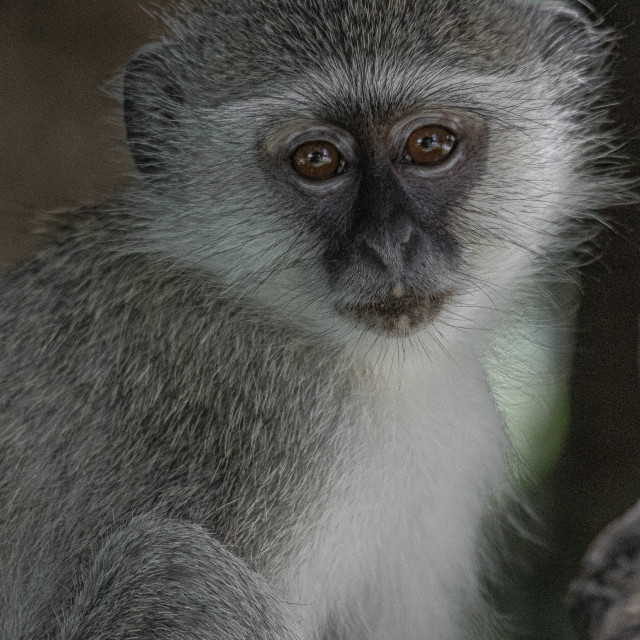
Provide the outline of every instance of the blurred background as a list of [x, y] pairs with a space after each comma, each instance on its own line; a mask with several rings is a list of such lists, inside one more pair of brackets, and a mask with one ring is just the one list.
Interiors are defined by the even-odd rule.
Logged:
[[[527, 595], [517, 604], [533, 639], [572, 638], [561, 605], [561, 596], [590, 540], [609, 522], [640, 498], [640, 409], [638, 344], [640, 307], [640, 211], [631, 207], [610, 212], [614, 231], [606, 231], [599, 242], [601, 259], [584, 271], [581, 306], [577, 316], [576, 347], [570, 376], [557, 376], [558, 388], [547, 416], [523, 422], [532, 431], [518, 434], [520, 447], [542, 477], [527, 485], [536, 508], [544, 517], [543, 543], [520, 543], [527, 561], [516, 569], [526, 583]], [[127, 0], [0, 0], [0, 268], [25, 260], [45, 241], [32, 233], [36, 211], [69, 207], [98, 200], [115, 189], [133, 168], [125, 146], [118, 105], [100, 90], [141, 44], [162, 34], [164, 25], [152, 13], [169, 2], [156, 0], [151, 7]], [[626, 137], [637, 175], [640, 155], [640, 5], [638, 0], [620, 0], [615, 6], [601, 0], [592, 0], [599, 14], [622, 34], [615, 79], [620, 104], [615, 110], [615, 118], [626, 126]]]

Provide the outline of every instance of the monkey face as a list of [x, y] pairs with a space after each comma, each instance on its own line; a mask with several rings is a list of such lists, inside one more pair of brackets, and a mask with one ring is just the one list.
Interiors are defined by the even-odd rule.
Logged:
[[481, 120], [463, 112], [415, 110], [397, 119], [366, 118], [342, 115], [342, 127], [335, 124], [337, 117], [318, 121], [294, 120], [270, 131], [263, 143], [265, 166], [273, 191], [279, 193], [286, 211], [286, 203], [297, 201], [300, 205], [286, 217], [293, 224], [304, 225], [309, 235], [315, 238], [320, 269], [335, 301], [334, 310], [349, 322], [383, 335], [404, 337], [422, 329], [433, 320], [452, 295], [461, 261], [460, 239], [455, 236], [452, 212], [465, 198], [482, 167], [484, 131]]
[[125, 83], [128, 136], [135, 159], [146, 178], [140, 203], [153, 209], [154, 221], [141, 229], [146, 246], [203, 269], [220, 284], [222, 295], [240, 298], [261, 312], [342, 341], [369, 335], [396, 340], [431, 334], [438, 340], [488, 326], [488, 317], [545, 279], [558, 279], [590, 231], [579, 231], [585, 220], [623, 188], [603, 163], [612, 142], [597, 104], [603, 69], [600, 37], [584, 17], [556, 3], [432, 1], [416, 10], [411, 1], [352, 0], [342, 14], [311, 0], [300, 0], [295, 11], [275, 11], [262, 21], [248, 20], [242, 12], [220, 12], [218, 3], [204, 3], [211, 16], [178, 26], [175, 40], [143, 53], [130, 66]]

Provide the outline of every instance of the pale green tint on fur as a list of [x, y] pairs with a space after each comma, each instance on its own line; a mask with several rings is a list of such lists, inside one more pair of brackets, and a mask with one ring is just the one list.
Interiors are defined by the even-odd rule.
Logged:
[[[571, 323], [559, 324], [546, 309], [542, 308], [532, 312], [528, 319], [518, 331], [506, 331], [496, 342], [497, 357], [489, 362], [491, 382], [504, 415], [510, 437], [516, 452], [515, 471], [525, 484], [535, 485], [550, 473], [565, 444], [569, 423], [569, 393], [568, 380], [572, 348]], [[570, 303], [575, 296], [568, 292]]]

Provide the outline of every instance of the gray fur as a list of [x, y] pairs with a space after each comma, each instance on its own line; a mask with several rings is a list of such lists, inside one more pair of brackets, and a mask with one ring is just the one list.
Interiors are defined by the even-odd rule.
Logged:
[[92, 565], [78, 580], [80, 584], [72, 606], [65, 614], [61, 625], [60, 640], [80, 640], [88, 637], [94, 640], [185, 638], [202, 640], [216, 638], [275, 640], [299, 637], [282, 603], [282, 595], [278, 594], [257, 575], [215, 541], [200, 527], [175, 521], [137, 517], [127, 526], [114, 532], [96, 550]]
[[[340, 601], [332, 604], [332, 578], [358, 549], [377, 545], [387, 530], [411, 518], [354, 527], [354, 549], [338, 549], [316, 591], [304, 581], [305, 550], [322, 548], [323, 527], [353, 486], [366, 493], [375, 449], [380, 381], [394, 389], [385, 360], [419, 354], [427, 381], [452, 380], [449, 398], [437, 393], [423, 419], [426, 432], [435, 434], [423, 467], [451, 472], [422, 491], [436, 519], [446, 516], [452, 539], [465, 532], [465, 546], [444, 559], [435, 546], [426, 577], [454, 604], [432, 613], [439, 640], [461, 637], [462, 600], [476, 589], [475, 532], [489, 498], [505, 489], [500, 420], [473, 353], [486, 347], [485, 334], [472, 328], [499, 325], [497, 309], [512, 311], [516, 300], [559, 278], [592, 233], [581, 227], [603, 205], [619, 200], [626, 187], [611, 157], [612, 138], [601, 102], [609, 36], [572, 11], [503, 0], [335, 0], [238, 0], [231, 4], [209, 0], [167, 19], [173, 35], [137, 57], [125, 76], [125, 106], [131, 147], [142, 174], [127, 192], [78, 216], [53, 247], [0, 280], [0, 567], [0, 635], [2, 639], [176, 638], [234, 640], [242, 638], [373, 638], [387, 627], [383, 613], [390, 601], [364, 578], [386, 562], [386, 549], [362, 562]], [[474, 172], [450, 185], [437, 227], [453, 234], [455, 251], [434, 244], [419, 266], [421, 279], [460, 289], [461, 302], [417, 337], [384, 341], [332, 317], [333, 303], [380, 289], [384, 278], [347, 254], [348, 268], [332, 280], [323, 270], [319, 247], [342, 232], [335, 206], [312, 209], [263, 164], [264, 133], [275, 122], [302, 114], [339, 124], [364, 139], [398, 115], [421, 104], [470, 111], [486, 125], [487, 152], [473, 153]], [[563, 152], [550, 154], [535, 141], [550, 131]], [[324, 605], [296, 600], [308, 588]], [[286, 589], [297, 580], [303, 585], [294, 597]], [[350, 496], [345, 511], [361, 512]], [[401, 548], [399, 566], [410, 564]]]
[[[71, 241], [96, 258], [82, 270], [65, 247], [58, 260], [32, 274], [30, 292], [20, 291], [25, 272], [3, 279], [5, 298], [40, 310], [39, 319], [12, 337], [4, 334], [3, 412], [11, 410], [12, 423], [26, 426], [5, 431], [5, 443], [10, 454], [3, 458], [2, 500], [16, 520], [3, 535], [3, 563], [16, 576], [5, 585], [2, 624], [16, 624], [12, 616], [19, 615], [19, 633], [7, 630], [2, 637], [43, 637], [62, 613], [68, 589], [84, 562], [77, 556], [121, 527], [125, 532], [138, 513], [202, 523], [223, 542], [261, 569], [304, 511], [311, 511], [331, 467], [308, 464], [340, 446], [336, 427], [347, 419], [339, 396], [348, 395], [349, 381], [333, 390], [320, 389], [323, 380], [335, 380], [335, 364], [316, 348], [296, 344], [295, 336], [220, 298], [219, 288], [201, 274], [177, 270], [169, 263], [114, 251], [122, 234], [110, 220], [95, 219], [83, 227], [83, 237]], [[312, 431], [304, 424], [309, 416], [315, 416]], [[312, 371], [305, 371], [304, 360], [316, 363]], [[283, 387], [280, 376], [285, 375], [294, 383]], [[313, 497], [305, 506], [305, 485]], [[28, 372], [51, 370], [49, 377]], [[69, 349], [70, 344], [83, 345], [83, 349]], [[206, 376], [201, 358], [206, 353]], [[252, 397], [254, 406], [242, 406]]]

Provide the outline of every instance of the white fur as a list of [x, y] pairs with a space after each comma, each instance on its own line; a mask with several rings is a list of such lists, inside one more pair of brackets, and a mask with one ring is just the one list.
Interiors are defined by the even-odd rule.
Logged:
[[346, 454], [353, 464], [350, 472], [341, 477], [332, 497], [330, 510], [306, 536], [307, 541], [288, 572], [278, 578], [303, 621], [306, 637], [315, 639], [314, 630], [322, 627], [329, 613], [351, 621], [356, 638], [414, 640], [425, 637], [425, 631], [442, 640], [455, 638], [461, 612], [458, 604], [477, 589], [475, 561], [479, 521], [492, 487], [504, 484], [504, 435], [501, 418], [485, 382], [485, 376], [474, 350], [462, 345], [450, 358], [443, 356], [426, 365], [414, 357], [404, 362], [401, 378], [387, 372], [381, 378], [363, 375], [362, 384], [370, 407], [363, 420], [353, 425]]

